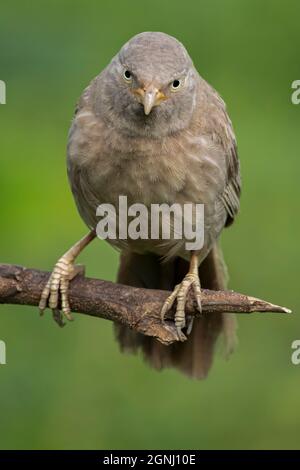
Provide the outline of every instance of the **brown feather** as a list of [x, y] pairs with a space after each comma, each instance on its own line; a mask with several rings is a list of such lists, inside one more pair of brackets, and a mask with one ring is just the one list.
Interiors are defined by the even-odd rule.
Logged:
[[[137, 333], [121, 325], [115, 325], [116, 335], [122, 351], [134, 353], [141, 349], [144, 358], [151, 366], [159, 370], [168, 367], [176, 368], [188, 376], [198, 379], [205, 378], [212, 364], [214, 350], [216, 341], [221, 332], [223, 332], [227, 343], [227, 350], [232, 349], [235, 336], [235, 319], [232, 315], [205, 314], [195, 320], [192, 332], [185, 343], [179, 343], [169, 346], [164, 346], [156, 340]], [[166, 263], [161, 263], [159, 257], [150, 253], [141, 255], [128, 252], [122, 254], [118, 276], [118, 282], [131, 286], [171, 290], [181, 281], [188, 270], [188, 262], [178, 257]], [[202, 287], [214, 289], [224, 289], [226, 285], [226, 274], [223, 261], [216, 244], [199, 267], [199, 271]]]

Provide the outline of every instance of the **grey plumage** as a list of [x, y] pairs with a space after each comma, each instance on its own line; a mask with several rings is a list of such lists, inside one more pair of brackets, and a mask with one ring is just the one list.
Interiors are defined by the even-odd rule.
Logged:
[[[208, 276], [207, 287], [224, 288], [221, 264], [217, 259], [216, 243], [223, 228], [232, 223], [239, 209], [240, 177], [235, 137], [224, 103], [217, 93], [197, 72], [184, 46], [175, 39], [163, 33], [142, 33], [130, 40], [85, 90], [78, 104], [69, 134], [68, 151], [68, 174], [73, 193], [80, 215], [90, 228], [95, 228], [97, 222], [96, 209], [100, 203], [111, 203], [117, 206], [118, 195], [127, 195], [129, 205], [138, 202], [148, 206], [152, 203], [203, 203], [205, 207], [205, 244], [198, 254], [199, 263], [213, 266], [214, 275]], [[119, 331], [119, 338], [125, 348], [141, 346], [146, 356], [153, 365], [159, 368], [169, 365], [177, 366], [191, 375], [201, 377], [205, 375], [211, 361], [214, 342], [221, 330], [226, 328], [226, 319], [215, 318], [202, 318], [185, 344], [180, 344], [174, 348], [167, 348], [123, 330]], [[119, 280], [125, 283], [149, 287], [174, 288], [174, 272], [177, 258], [189, 261], [189, 253], [185, 250], [183, 241], [163, 243], [159, 240], [122, 241], [113, 243], [123, 251], [123, 264], [120, 271]], [[135, 90], [142, 90], [151, 85], [161, 92], [161, 101], [154, 106], [149, 115], [145, 115], [140, 96]], [[160, 257], [169, 259], [169, 274], [162, 275]], [[143, 262], [148, 265], [150, 255], [151, 261], [147, 280], [142, 282]], [[150, 271], [157, 269], [160, 273], [160, 282], [154, 281]], [[177, 92], [171, 89], [172, 82], [178, 79], [182, 84]], [[124, 81], [124, 70], [131, 70], [131, 83]], [[129, 271], [135, 266], [139, 266], [138, 275], [132, 276]], [[191, 356], [190, 363], [186, 359], [187, 351]], [[165, 282], [168, 277], [172, 276], [173, 282]], [[234, 328], [230, 319], [232, 336]], [[205, 280], [205, 272], [200, 278]]]

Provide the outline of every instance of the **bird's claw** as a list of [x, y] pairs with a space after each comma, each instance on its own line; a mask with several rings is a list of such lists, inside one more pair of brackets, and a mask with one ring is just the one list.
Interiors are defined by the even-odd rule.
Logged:
[[[42, 315], [47, 306], [52, 309], [53, 318], [57, 324], [61, 327], [65, 325], [63, 318], [65, 317], [71, 322], [73, 319], [70, 306], [68, 296], [69, 282], [78, 274], [84, 271], [84, 266], [75, 266], [68, 258], [63, 256], [56, 264], [43, 290], [39, 304], [40, 315]], [[61, 311], [58, 307], [60, 300], [61, 302]]]
[[[177, 285], [174, 290], [166, 300], [162, 308], [161, 313], [161, 318], [163, 322], [167, 312], [173, 305], [176, 299], [177, 303], [175, 317], [175, 326], [177, 331], [178, 337], [180, 341], [185, 341], [192, 330], [193, 322], [195, 317], [186, 317], [185, 312], [185, 306], [188, 292], [191, 287], [197, 302], [198, 309], [200, 313], [202, 312], [201, 299], [201, 291], [200, 282], [199, 278], [198, 273], [188, 273], [180, 284]], [[186, 334], [184, 334], [182, 330], [186, 327]]]

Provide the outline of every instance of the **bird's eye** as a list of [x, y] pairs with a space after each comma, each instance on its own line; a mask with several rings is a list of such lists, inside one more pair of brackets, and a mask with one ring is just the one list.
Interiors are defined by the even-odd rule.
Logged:
[[180, 87], [181, 85], [181, 81], [177, 79], [176, 79], [172, 82], [171, 87], [171, 88], [173, 91], [177, 91]]
[[124, 79], [128, 82], [130, 82], [132, 79], [132, 75], [130, 71], [129, 70], [125, 70], [123, 74]]

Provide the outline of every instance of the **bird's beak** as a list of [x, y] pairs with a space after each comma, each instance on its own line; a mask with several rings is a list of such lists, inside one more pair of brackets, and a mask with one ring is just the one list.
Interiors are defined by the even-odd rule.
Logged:
[[156, 106], [161, 103], [161, 101], [165, 100], [166, 98], [165, 94], [163, 93], [158, 89], [152, 85], [148, 85], [150, 86], [146, 86], [143, 88], [139, 88], [135, 90], [134, 89], [135, 94], [139, 96], [139, 101], [143, 104], [144, 108], [144, 111], [145, 115], [149, 115], [154, 106]]
[[156, 102], [158, 91], [157, 89], [149, 89], [144, 92], [143, 103], [144, 107], [144, 111], [145, 115], [149, 115]]

